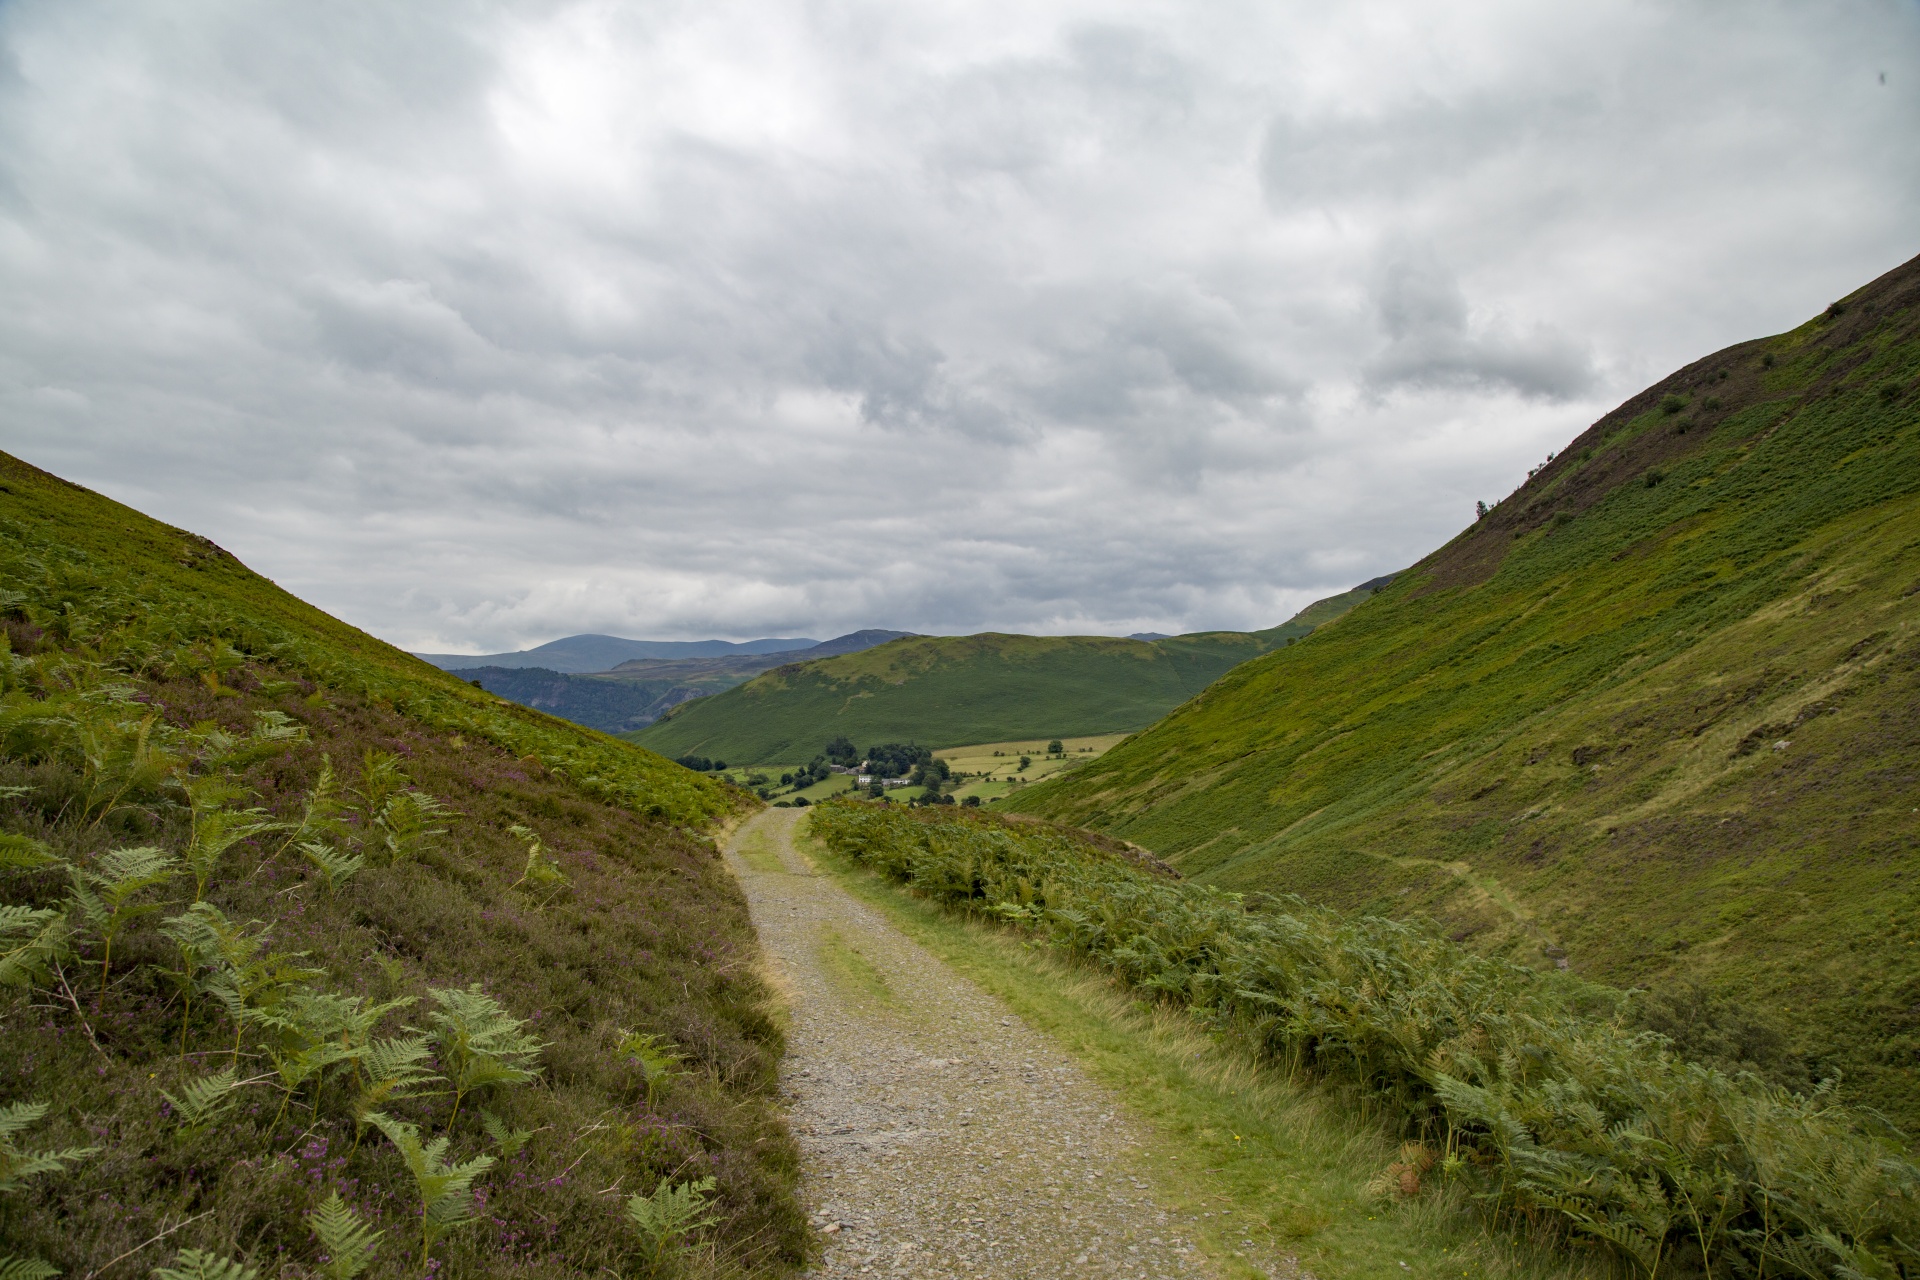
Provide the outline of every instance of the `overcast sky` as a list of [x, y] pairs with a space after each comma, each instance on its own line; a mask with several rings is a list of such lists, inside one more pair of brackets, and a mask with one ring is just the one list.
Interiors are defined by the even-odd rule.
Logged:
[[1713, 348], [1788, 327], [1920, 250], [1920, 6], [1913, 0], [1848, 3], [1080, 3], [1048, 0], [588, 3], [0, 2], [0, 447], [218, 542], [295, 593], [406, 648], [484, 653], [589, 630], [652, 638], [832, 635], [857, 628], [1114, 633], [1270, 626], [1311, 600], [1420, 558], [1622, 397]]

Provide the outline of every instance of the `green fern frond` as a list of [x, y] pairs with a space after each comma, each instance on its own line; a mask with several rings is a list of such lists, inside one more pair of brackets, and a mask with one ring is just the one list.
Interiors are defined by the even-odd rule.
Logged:
[[641, 1235], [650, 1262], [656, 1263], [676, 1246], [680, 1237], [716, 1223], [718, 1217], [705, 1212], [716, 1181], [711, 1175], [697, 1181], [675, 1184], [662, 1180], [649, 1195], [633, 1195], [626, 1204], [626, 1216]]
[[183, 1086], [180, 1097], [161, 1089], [161, 1096], [169, 1103], [184, 1129], [191, 1132], [201, 1129], [227, 1111], [238, 1101], [239, 1091], [247, 1082], [238, 1081], [236, 1070], [230, 1066], [208, 1077], [190, 1082]]
[[62, 1274], [59, 1269], [38, 1258], [25, 1258], [9, 1255], [0, 1256], [0, 1280], [49, 1280]]
[[306, 741], [308, 736], [307, 727], [294, 721], [283, 712], [276, 710], [260, 710], [254, 712], [255, 726], [251, 735], [254, 741], [264, 743], [291, 744]]
[[509, 827], [509, 833], [527, 842], [527, 858], [522, 874], [509, 888], [516, 888], [524, 884], [534, 888], [560, 888], [570, 883], [569, 879], [549, 854], [538, 834], [524, 824], [515, 824]]
[[335, 894], [339, 887], [365, 866], [367, 861], [364, 855], [343, 853], [317, 841], [302, 842], [297, 847], [303, 858], [318, 872], [329, 895]]
[[364, 1126], [368, 1116], [392, 1101], [419, 1096], [419, 1086], [442, 1079], [425, 1065], [432, 1056], [428, 1038], [422, 1035], [375, 1040], [368, 1044], [360, 1057], [362, 1085], [353, 1103], [353, 1111], [359, 1124]]
[[319, 1269], [331, 1280], [352, 1280], [365, 1270], [384, 1232], [371, 1230], [345, 1202], [336, 1190], [308, 1217], [309, 1226], [327, 1257]]
[[56, 908], [31, 908], [23, 906], [0, 905], [0, 986], [26, 986], [44, 976], [55, 962], [66, 954], [71, 933], [68, 911]]
[[465, 1097], [477, 1090], [529, 1081], [539, 1076], [535, 1060], [545, 1045], [523, 1031], [525, 1021], [513, 1017], [476, 983], [465, 989], [429, 989], [429, 995], [441, 1008], [429, 1015], [446, 1072], [455, 1093], [455, 1118]]
[[450, 1141], [445, 1135], [423, 1144], [417, 1127], [380, 1112], [371, 1112], [366, 1118], [396, 1146], [413, 1176], [422, 1204], [421, 1262], [424, 1267], [432, 1245], [450, 1229], [472, 1220], [472, 1183], [496, 1163], [493, 1156], [482, 1155], [459, 1164], [448, 1164], [444, 1158]]
[[63, 861], [52, 853], [45, 843], [20, 834], [0, 834], [0, 871], [19, 871], [34, 870], [59, 864]]
[[496, 1144], [504, 1158], [510, 1158], [522, 1149], [535, 1130], [513, 1128], [498, 1116], [483, 1108], [480, 1112], [484, 1131]]
[[676, 1075], [683, 1074], [674, 1069], [684, 1060], [684, 1056], [670, 1048], [671, 1042], [666, 1036], [656, 1033], [636, 1033], [621, 1028], [618, 1051], [640, 1066], [646, 1084], [649, 1107], [653, 1104], [658, 1089]]
[[74, 868], [72, 898], [104, 944], [101, 969], [102, 988], [110, 971], [113, 943], [121, 931], [135, 919], [160, 909], [160, 904], [137, 900], [150, 890], [166, 885], [173, 877], [178, 861], [159, 848], [149, 846], [110, 850], [90, 868]]
[[390, 865], [399, 865], [425, 852], [438, 837], [446, 833], [447, 827], [436, 825], [454, 812], [433, 796], [418, 790], [405, 790], [389, 797], [375, 818], [375, 825], [380, 832]]
[[257, 1280], [258, 1271], [211, 1253], [193, 1249], [184, 1249], [177, 1254], [170, 1266], [155, 1269], [151, 1274], [153, 1280]]
[[209, 882], [226, 852], [239, 842], [274, 828], [277, 824], [264, 820], [264, 810], [218, 808], [203, 810], [195, 805], [193, 830], [183, 858], [196, 883], [195, 902], [203, 900]]
[[44, 1118], [49, 1107], [43, 1103], [19, 1102], [0, 1107], [0, 1192], [10, 1192], [18, 1189], [27, 1178], [44, 1173], [61, 1171], [69, 1164], [96, 1153], [97, 1147], [36, 1151], [18, 1146], [15, 1137]]

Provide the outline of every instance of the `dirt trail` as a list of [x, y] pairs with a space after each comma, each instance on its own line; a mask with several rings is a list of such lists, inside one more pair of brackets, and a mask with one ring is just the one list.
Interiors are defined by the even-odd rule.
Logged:
[[1002, 1277], [1185, 1277], [1217, 1274], [1195, 1245], [1197, 1223], [1153, 1203], [1133, 1151], [1144, 1136], [1062, 1050], [811, 866], [791, 842], [801, 811], [774, 809], [753, 818], [730, 841], [728, 859], [746, 890], [763, 944], [789, 988], [793, 1016], [782, 1080], [792, 1101], [792, 1122], [805, 1156], [808, 1197], [828, 1246], [819, 1274]]

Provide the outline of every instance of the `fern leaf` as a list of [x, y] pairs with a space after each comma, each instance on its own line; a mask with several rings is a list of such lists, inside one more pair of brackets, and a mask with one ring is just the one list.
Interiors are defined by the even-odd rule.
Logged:
[[65, 954], [71, 930], [67, 911], [55, 908], [31, 908], [20, 906], [0, 905], [0, 986], [26, 986], [43, 976], [55, 961]]
[[489, 1110], [481, 1109], [483, 1129], [499, 1148], [503, 1157], [510, 1158], [522, 1149], [535, 1130], [513, 1128]]
[[61, 1274], [59, 1269], [38, 1258], [26, 1258], [9, 1255], [0, 1255], [0, 1280], [48, 1280]]
[[675, 1185], [662, 1180], [649, 1195], [634, 1195], [627, 1201], [626, 1214], [630, 1223], [638, 1230], [647, 1246], [650, 1260], [657, 1261], [677, 1243], [679, 1237], [718, 1222], [717, 1216], [704, 1212], [716, 1182], [711, 1175], [699, 1180]]
[[0, 1193], [18, 1190], [26, 1178], [43, 1173], [61, 1171], [67, 1165], [95, 1153], [99, 1148], [75, 1148], [39, 1151], [25, 1149], [16, 1144], [16, 1136], [42, 1119], [48, 1110], [47, 1104], [23, 1102], [0, 1106]]
[[398, 865], [426, 851], [438, 837], [446, 833], [447, 827], [435, 825], [453, 812], [433, 796], [419, 790], [405, 790], [389, 797], [375, 818], [392, 865]]
[[391, 1101], [418, 1096], [418, 1086], [442, 1079], [425, 1066], [431, 1055], [431, 1048], [425, 1036], [391, 1038], [373, 1041], [367, 1045], [359, 1060], [364, 1082], [354, 1101], [353, 1113], [365, 1125], [370, 1114], [379, 1110]]
[[429, 995], [442, 1007], [429, 1016], [455, 1096], [455, 1117], [464, 1098], [475, 1090], [529, 1081], [539, 1075], [535, 1060], [545, 1045], [523, 1032], [524, 1021], [513, 1017], [476, 983], [465, 989], [429, 989]]
[[177, 1254], [170, 1266], [155, 1269], [151, 1274], [153, 1280], [257, 1280], [257, 1269], [243, 1267], [239, 1264], [214, 1254], [195, 1249], [184, 1249]]
[[449, 1229], [472, 1220], [472, 1183], [497, 1162], [492, 1156], [483, 1155], [454, 1166], [444, 1160], [449, 1141], [445, 1135], [425, 1144], [421, 1143], [418, 1127], [380, 1112], [372, 1112], [365, 1118], [384, 1133], [400, 1152], [415, 1180], [422, 1206], [422, 1264], [433, 1243]]
[[317, 841], [302, 842], [297, 847], [303, 858], [318, 871], [329, 894], [335, 894], [339, 887], [366, 865], [365, 855], [344, 853]]
[[6, 834], [0, 836], [0, 870], [13, 871], [33, 870], [62, 863], [61, 859], [52, 853], [45, 843], [23, 835]]
[[171, 1106], [185, 1129], [191, 1132], [202, 1128], [225, 1113], [238, 1099], [238, 1090], [243, 1086], [232, 1067], [228, 1067], [209, 1077], [186, 1084], [178, 1097], [162, 1089], [160, 1094]]
[[372, 1230], [347, 1206], [337, 1190], [308, 1217], [310, 1229], [327, 1257], [320, 1269], [331, 1280], [352, 1280], [365, 1270], [385, 1233]]

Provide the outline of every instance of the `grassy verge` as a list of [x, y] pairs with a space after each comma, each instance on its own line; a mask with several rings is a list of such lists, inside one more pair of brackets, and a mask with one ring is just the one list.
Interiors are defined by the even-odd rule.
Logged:
[[1366, 1114], [1363, 1104], [1336, 1091], [1293, 1084], [1178, 1014], [1133, 998], [1105, 977], [1034, 946], [1011, 931], [954, 916], [826, 848], [802, 829], [796, 840], [809, 858], [936, 956], [1002, 1000], [1030, 1025], [1051, 1036], [1121, 1100], [1152, 1134], [1143, 1162], [1162, 1201], [1210, 1223], [1201, 1243], [1235, 1274], [1248, 1275], [1243, 1241], [1297, 1256], [1302, 1266], [1324, 1276], [1370, 1275], [1511, 1277], [1609, 1275], [1607, 1268], [1490, 1233], [1456, 1191], [1399, 1202], [1370, 1194], [1365, 1187], [1397, 1159], [1398, 1147]]

